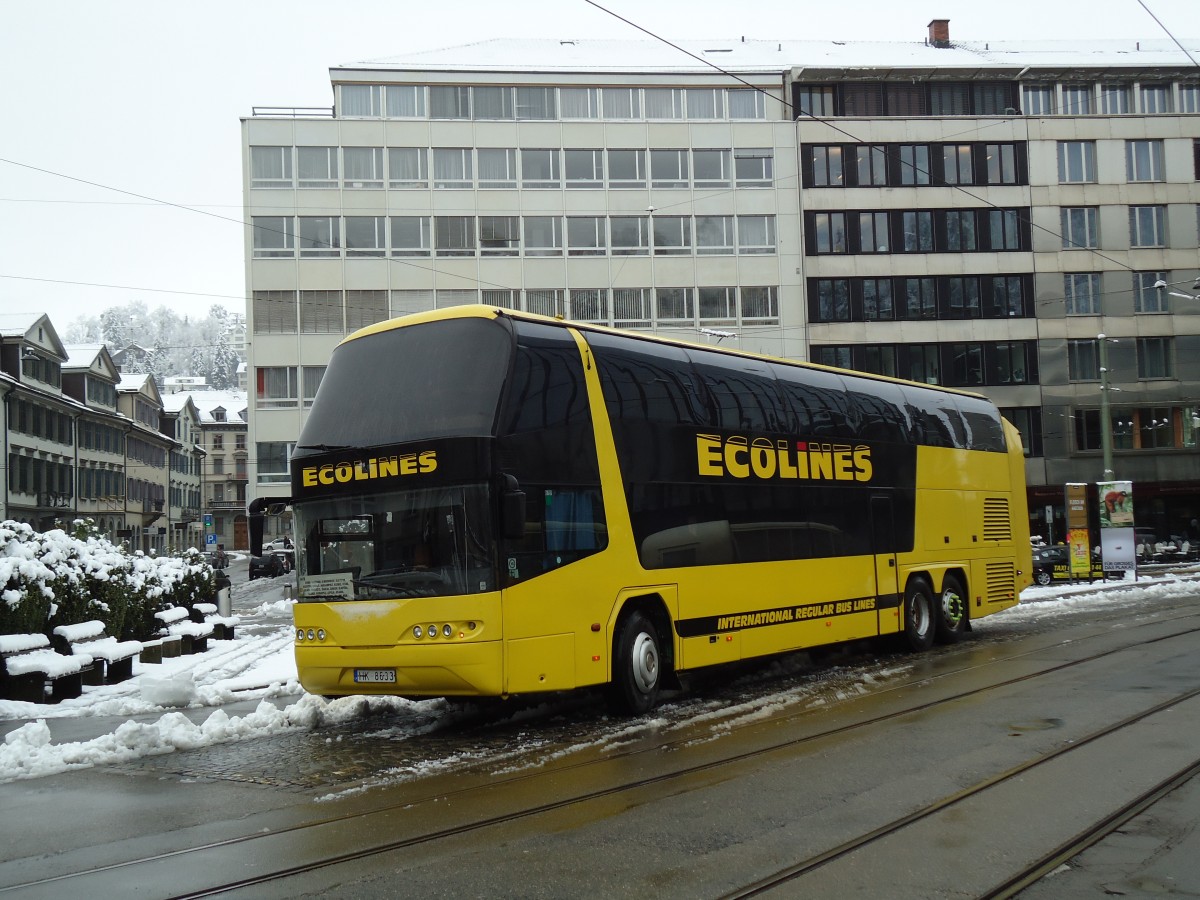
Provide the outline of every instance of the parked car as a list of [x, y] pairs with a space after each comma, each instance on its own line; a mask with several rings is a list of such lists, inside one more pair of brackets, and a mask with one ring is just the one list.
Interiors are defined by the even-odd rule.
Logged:
[[[1033, 576], [1036, 583], [1043, 586], [1051, 584], [1055, 577], [1055, 566], [1059, 567], [1060, 573], [1069, 572], [1069, 548], [1065, 546], [1051, 546], [1035, 550], [1033, 554]], [[1059, 574], [1060, 578], [1065, 576]]]
[[248, 577], [250, 581], [260, 577], [276, 577], [284, 574], [288, 570], [284, 560], [277, 552], [264, 552], [263, 556], [251, 557], [248, 569]]
[[264, 545], [264, 553], [268, 552], [272, 552], [280, 556], [284, 563], [286, 572], [292, 571], [295, 567], [295, 552], [294, 545], [290, 538], [284, 537], [272, 540]]

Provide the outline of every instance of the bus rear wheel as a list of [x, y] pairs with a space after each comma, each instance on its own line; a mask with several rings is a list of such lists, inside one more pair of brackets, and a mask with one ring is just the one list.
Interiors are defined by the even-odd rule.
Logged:
[[620, 714], [640, 715], [652, 709], [657, 701], [661, 680], [661, 661], [660, 636], [650, 619], [641, 612], [633, 612], [625, 622], [616, 640], [613, 663], [613, 678], [608, 697], [610, 710]]
[[946, 575], [943, 582], [940, 600], [936, 613], [937, 639], [943, 643], [955, 643], [961, 640], [966, 633], [969, 619], [968, 600], [966, 592], [957, 576], [953, 575]]
[[927, 650], [932, 646], [935, 634], [935, 613], [932, 592], [927, 582], [919, 578], [913, 578], [906, 588], [904, 604], [904, 623], [903, 638], [905, 646], [912, 652], [921, 652]]

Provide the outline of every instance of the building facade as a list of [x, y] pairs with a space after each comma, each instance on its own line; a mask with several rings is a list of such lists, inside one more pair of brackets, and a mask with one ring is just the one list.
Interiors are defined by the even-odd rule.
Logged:
[[[956, 44], [940, 19], [923, 42], [898, 43], [735, 41], [685, 44], [688, 54], [655, 42], [498, 41], [331, 70], [334, 106], [323, 110], [257, 109], [243, 124], [250, 346], [250, 494], [280, 497], [288, 492], [287, 461], [332, 349], [345, 333], [387, 317], [454, 304], [479, 302], [981, 391], [993, 399], [1023, 431], [1032, 511], [1058, 510], [1034, 531], [1060, 536], [1063, 483], [1101, 479], [1101, 433], [1112, 434], [1116, 477], [1135, 480], [1140, 519], [1168, 535], [1200, 515], [1200, 361], [1200, 304], [1190, 287], [1200, 267], [1200, 72], [1172, 41]], [[1111, 422], [1100, 422], [1100, 390], [1111, 388]], [[1099, 334], [1110, 339], [1107, 372], [1100, 373]]]

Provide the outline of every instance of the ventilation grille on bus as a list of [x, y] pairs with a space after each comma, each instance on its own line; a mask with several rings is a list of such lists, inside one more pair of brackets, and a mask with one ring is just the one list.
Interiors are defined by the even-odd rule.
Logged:
[[1015, 579], [1015, 568], [1013, 562], [995, 562], [986, 564], [986, 585], [987, 599], [988, 603], [1012, 600], [1015, 595], [1016, 588]]
[[1002, 541], [1008, 541], [1012, 540], [1012, 534], [1008, 500], [1004, 498], [985, 498], [983, 513], [983, 536], [985, 540]]

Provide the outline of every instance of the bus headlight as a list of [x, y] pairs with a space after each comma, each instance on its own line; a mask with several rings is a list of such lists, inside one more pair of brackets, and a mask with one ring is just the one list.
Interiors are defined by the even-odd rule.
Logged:
[[303, 641], [305, 636], [305, 631], [301, 628], [297, 628], [296, 635], [296, 641]]
[[427, 631], [428, 637], [433, 638], [437, 637], [437, 627], [434, 625], [429, 625]]
[[307, 640], [311, 641], [314, 640], [315, 636], [314, 630], [310, 628], [307, 632]]
[[318, 641], [324, 641], [326, 637], [326, 632], [322, 629], [317, 629], [317, 637]]
[[413, 627], [413, 633], [415, 639], [420, 639], [424, 636], [424, 632], [422, 626], [418, 625]]
[[452, 626], [449, 624], [445, 624], [442, 629], [443, 637], [449, 638], [452, 636], [453, 632]]

